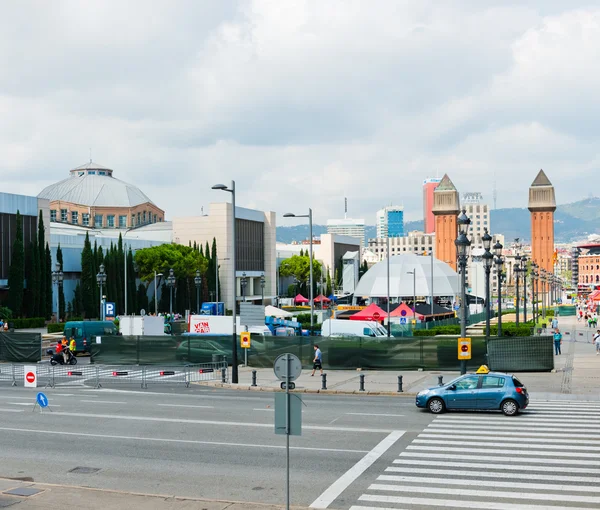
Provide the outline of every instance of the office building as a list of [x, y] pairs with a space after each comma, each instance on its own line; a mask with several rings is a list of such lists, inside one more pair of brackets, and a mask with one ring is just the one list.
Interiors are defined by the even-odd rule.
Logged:
[[424, 233], [430, 234], [435, 232], [435, 220], [433, 212], [434, 199], [434, 195], [433, 193], [441, 181], [441, 178], [428, 178], [423, 181], [423, 206], [424, 228]]
[[[435, 234], [425, 234], [419, 231], [413, 231], [402, 237], [389, 238], [391, 256], [410, 253], [420, 255], [427, 255], [434, 251], [435, 253]], [[387, 238], [377, 238], [368, 240], [368, 250], [374, 254], [379, 261], [384, 260], [387, 256], [387, 246], [388, 242]]]
[[377, 211], [376, 225], [377, 231], [377, 238], [398, 237], [404, 236], [404, 217], [403, 219], [404, 212], [402, 206], [389, 206]]
[[333, 219], [327, 221], [327, 234], [334, 234], [352, 237], [359, 239], [361, 248], [364, 248], [365, 236], [365, 219], [355, 219], [346, 218], [342, 219]]

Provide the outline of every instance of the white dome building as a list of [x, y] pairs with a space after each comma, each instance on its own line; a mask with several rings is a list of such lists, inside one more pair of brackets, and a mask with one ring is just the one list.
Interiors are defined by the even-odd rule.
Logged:
[[50, 221], [96, 228], [131, 228], [164, 221], [164, 211], [158, 207], [137, 187], [113, 177], [113, 170], [91, 162], [71, 170], [70, 177], [47, 187], [37, 197], [50, 201]]
[[[389, 260], [390, 266], [389, 274], [390, 288], [390, 297], [392, 301], [407, 297], [412, 297], [413, 293], [417, 296], [447, 296], [456, 296], [459, 291], [459, 276], [449, 265], [434, 258], [432, 267], [432, 258], [410, 254], [391, 256]], [[387, 260], [383, 260], [369, 269], [360, 280], [354, 292], [355, 297], [386, 298], [388, 277], [387, 268]], [[411, 273], [416, 272], [416, 277]]]

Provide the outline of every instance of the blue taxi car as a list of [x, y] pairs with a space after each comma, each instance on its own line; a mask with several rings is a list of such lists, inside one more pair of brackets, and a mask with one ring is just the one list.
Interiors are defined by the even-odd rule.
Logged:
[[501, 410], [506, 416], [514, 416], [521, 410], [526, 408], [529, 402], [529, 396], [525, 387], [515, 376], [507, 374], [494, 372], [465, 374], [444, 385], [427, 389], [418, 393], [416, 397], [416, 406], [420, 408], [426, 408], [435, 415], [447, 410]]

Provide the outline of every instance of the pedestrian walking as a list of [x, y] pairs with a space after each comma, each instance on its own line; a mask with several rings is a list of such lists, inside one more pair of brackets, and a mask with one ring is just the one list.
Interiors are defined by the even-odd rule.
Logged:
[[556, 327], [553, 337], [554, 341], [555, 355], [561, 355], [562, 334], [561, 334], [559, 329], [557, 328]]
[[323, 375], [322, 362], [322, 353], [318, 345], [316, 343], [314, 346], [315, 354], [315, 356], [313, 360], [313, 370], [311, 376], [314, 376], [317, 369], [320, 370], [321, 375]]
[[551, 324], [551, 328], [554, 330], [558, 328], [558, 320], [555, 316], [552, 320]]
[[593, 342], [595, 345], [596, 351], [596, 355], [599, 355], [600, 353], [600, 330], [599, 328], [593, 338]]

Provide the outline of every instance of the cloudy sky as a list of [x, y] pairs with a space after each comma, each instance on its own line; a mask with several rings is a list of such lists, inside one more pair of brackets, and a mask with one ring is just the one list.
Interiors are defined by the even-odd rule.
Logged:
[[114, 169], [116, 177], [138, 184], [170, 217], [200, 214], [200, 206], [229, 197], [209, 189], [213, 183], [236, 179], [239, 205], [285, 213], [313, 208], [316, 222], [343, 216], [344, 196], [349, 198], [349, 215], [373, 223], [379, 206], [404, 204], [408, 220], [422, 218], [422, 179], [448, 173], [460, 191], [481, 191], [491, 204], [494, 177], [497, 183], [498, 207], [525, 207], [528, 186], [542, 167], [556, 186], [559, 204], [580, 199], [598, 190], [600, 133], [600, 9], [595, 2], [482, 0], [447, 1], [347, 0], [79, 1], [4, 1], [0, 18], [0, 190], [35, 195], [45, 186], [68, 176], [68, 170], [87, 161], [91, 147], [93, 160]]

